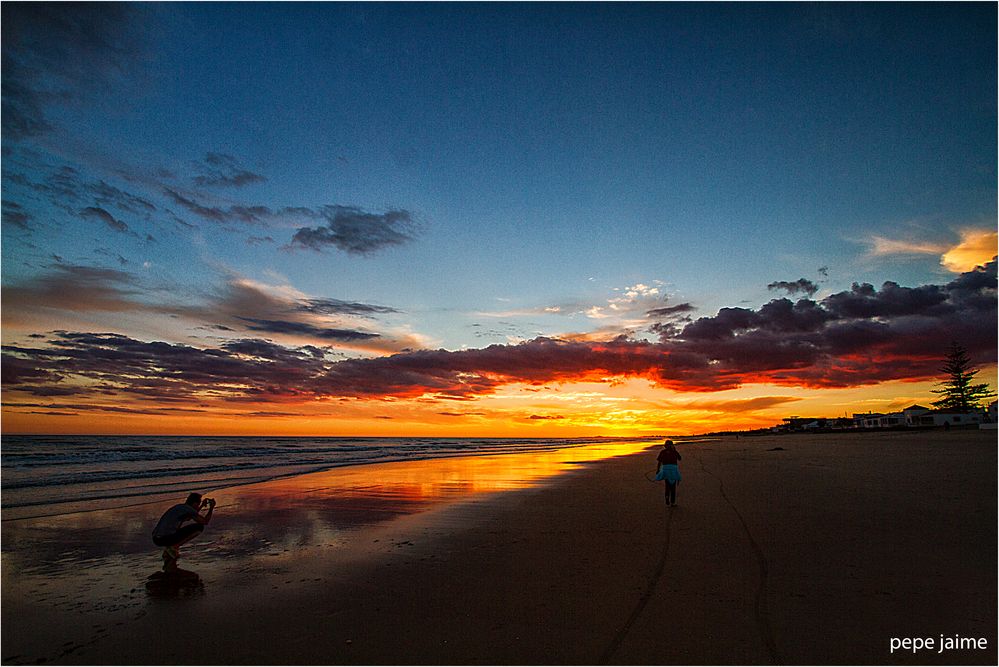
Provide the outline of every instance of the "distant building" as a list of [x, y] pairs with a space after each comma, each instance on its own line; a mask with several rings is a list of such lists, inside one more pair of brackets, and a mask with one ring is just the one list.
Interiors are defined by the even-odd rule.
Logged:
[[885, 413], [854, 413], [851, 418], [818, 418], [794, 416], [782, 419], [783, 425], [773, 427], [771, 431], [776, 433], [821, 430], [870, 429], [966, 426], [978, 424], [996, 425], [999, 421], [997, 417], [997, 408], [999, 401], [993, 401], [986, 410], [963, 412], [936, 410], [917, 404], [911, 405], [897, 412]]
[[894, 426], [899, 426], [904, 424], [904, 415], [901, 413], [889, 413], [887, 414], [870, 412], [865, 414], [854, 414], [853, 418], [855, 425], [859, 428], [871, 429], [872, 428], [886, 428]]
[[918, 426], [964, 426], [974, 424], [982, 424], [988, 421], [987, 413], [982, 411], [963, 413], [941, 410], [929, 411], [918, 416]]
[[919, 417], [932, 411], [929, 408], [918, 405], [912, 405], [902, 410], [906, 426], [920, 426]]
[[853, 420], [848, 418], [817, 418], [793, 416], [788, 418], [783, 419], [783, 425], [774, 429], [779, 432], [800, 431], [829, 430], [840, 430], [853, 428], [854, 424]]
[[980, 411], [963, 413], [940, 410], [935, 410], [919, 405], [912, 405], [899, 412], [894, 412], [885, 414], [879, 413], [853, 414], [854, 424], [859, 428], [871, 429], [884, 428], [907, 427], [960, 426], [989, 422], [988, 414]]

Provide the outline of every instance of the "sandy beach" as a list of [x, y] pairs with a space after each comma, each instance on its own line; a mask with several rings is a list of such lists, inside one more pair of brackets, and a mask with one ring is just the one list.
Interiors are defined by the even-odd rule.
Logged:
[[[516, 483], [531, 466], [515, 457], [478, 457], [479, 462], [431, 461], [373, 465], [219, 491], [219, 517], [180, 562], [188, 581], [157, 582], [158, 552], [146, 543], [150, 518], [163, 507], [125, 508], [73, 516], [4, 521], [2, 657], [3, 664], [991, 664], [997, 663], [996, 433], [954, 430], [950, 432], [796, 435], [683, 442], [678, 508], [664, 507], [661, 485], [646, 481], [659, 445], [633, 447], [635, 453], [574, 465], [571, 451], [555, 463], [552, 476]], [[323, 494], [333, 475], [357, 474], [352, 493]], [[941, 640], [955, 637], [985, 639], [984, 647], [939, 650]], [[891, 650], [892, 639], [933, 638], [934, 648]], [[352, 524], [345, 530], [319, 530], [324, 512]], [[455, 502], [427, 501], [444, 495], [453, 488]], [[437, 480], [430, 497], [427, 479]]]

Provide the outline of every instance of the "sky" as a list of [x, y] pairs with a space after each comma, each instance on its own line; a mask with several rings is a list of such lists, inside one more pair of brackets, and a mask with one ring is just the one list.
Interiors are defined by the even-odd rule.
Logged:
[[136, 3], [61, 4], [8, 2], [2, 4], [2, 432], [377, 436], [555, 436], [681, 434], [770, 426], [791, 415], [840, 416], [928, 403], [950, 342], [967, 347], [984, 380], [996, 387], [997, 12], [995, 3], [552, 3]]

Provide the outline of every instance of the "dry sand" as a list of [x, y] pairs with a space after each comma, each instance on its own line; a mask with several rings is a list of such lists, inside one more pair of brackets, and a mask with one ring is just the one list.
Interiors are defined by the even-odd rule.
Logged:
[[[164, 599], [142, 590], [140, 603], [76, 616], [12, 597], [6, 582], [3, 605], [4, 664], [49, 661], [82, 664], [997, 664], [996, 439], [994, 432], [947, 432], [758, 437], [680, 444], [682, 477], [676, 509], [664, 508], [661, 485], [645, 481], [657, 448], [592, 464], [538, 488], [510, 492], [408, 516], [357, 533], [358, 548], [277, 556], [271, 567], [247, 566], [238, 577], [213, 578], [209, 553], [181, 564], [199, 571], [205, 583], [195, 594]], [[987, 649], [937, 652], [940, 635], [985, 638]], [[889, 652], [892, 637], [934, 638], [934, 650]]]

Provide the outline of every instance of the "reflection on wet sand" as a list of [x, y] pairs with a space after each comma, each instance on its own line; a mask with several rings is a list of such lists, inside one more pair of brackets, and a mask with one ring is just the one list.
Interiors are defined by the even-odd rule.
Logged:
[[[208, 530], [183, 550], [191, 554], [227, 543], [250, 551], [267, 549], [269, 544], [303, 545], [328, 540], [346, 531], [386, 522], [400, 516], [426, 511], [440, 505], [489, 493], [529, 487], [587, 462], [635, 451], [647, 445], [643, 443], [610, 443], [553, 451], [399, 462], [347, 467], [222, 490], [198, 489], [212, 494], [218, 501], [217, 513]], [[75, 567], [82, 561], [113, 555], [153, 553], [149, 533], [168, 502], [23, 520], [4, 521], [5, 558], [20, 569], [52, 573], [62, 564]], [[174, 502], [182, 502], [182, 493]]]
[[151, 532], [166, 506], [183, 500], [183, 494], [168, 502], [36, 518], [3, 520], [2, 614], [45, 629], [23, 642], [21, 656], [4, 656], [5, 664], [53, 660], [147, 614], [174, 613], [166, 603], [218, 614], [211, 591], [248, 591], [256, 586], [300, 585], [320, 586], [350, 561], [369, 562], [378, 555], [414, 547], [408, 538], [432, 525], [438, 534], [448, 534], [480, 516], [469, 503], [504, 491], [531, 487], [590, 462], [643, 449], [648, 442], [614, 443], [551, 451], [377, 464], [343, 468], [226, 489], [200, 489], [219, 500], [215, 514], [206, 531], [182, 547], [180, 567], [196, 567], [171, 573], [160, 572], [161, 549], [152, 544]]
[[[212, 494], [219, 501], [215, 516], [206, 532], [182, 548], [183, 561], [204, 564], [225, 561], [234, 566], [237, 559], [256, 556], [270, 557], [311, 548], [347, 548], [357, 530], [488, 494], [529, 487], [589, 462], [633, 452], [648, 445], [643, 442], [616, 442], [550, 451], [398, 462], [346, 467], [227, 489], [197, 489]], [[20, 594], [35, 577], [50, 583], [60, 576], [70, 579], [98, 572], [115, 580], [127, 591], [145, 580], [150, 565], [158, 562], [160, 550], [151, 543], [150, 532], [164, 508], [160, 503], [98, 511], [3, 522], [4, 593]]]

